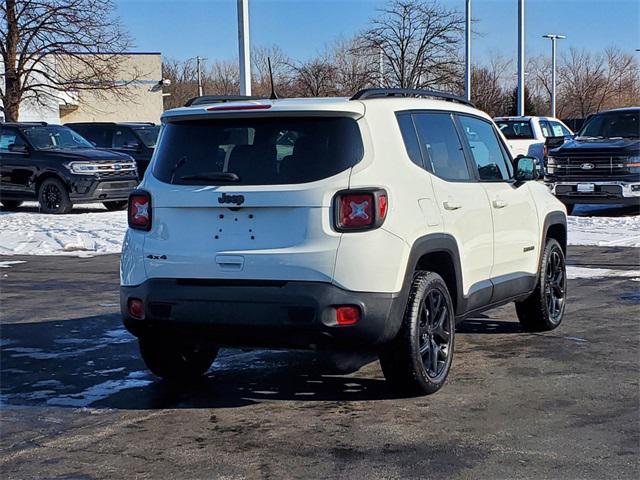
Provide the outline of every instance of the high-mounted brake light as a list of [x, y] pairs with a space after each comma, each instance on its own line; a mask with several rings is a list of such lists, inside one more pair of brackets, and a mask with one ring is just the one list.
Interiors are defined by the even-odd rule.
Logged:
[[235, 102], [230, 102], [229, 104], [225, 104], [213, 106], [206, 108], [207, 111], [224, 111], [247, 110], [262, 110], [271, 108], [271, 104], [232, 104]]
[[381, 226], [386, 217], [388, 206], [387, 193], [383, 190], [377, 189], [375, 190], [349, 190], [340, 192], [336, 195], [334, 204], [335, 212], [335, 228], [339, 231], [353, 231], [373, 229]]
[[148, 192], [140, 190], [135, 190], [130, 194], [128, 204], [128, 224], [130, 228], [147, 231], [151, 229], [152, 220], [151, 199], [150, 195]]

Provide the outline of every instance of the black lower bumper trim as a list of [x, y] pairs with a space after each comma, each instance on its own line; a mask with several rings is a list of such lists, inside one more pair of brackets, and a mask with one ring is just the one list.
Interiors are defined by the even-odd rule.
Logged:
[[[133, 335], [141, 336], [150, 331], [163, 329], [184, 335], [210, 336], [212, 340], [221, 345], [278, 348], [345, 348], [350, 350], [367, 351], [383, 345], [395, 337], [401, 325], [404, 308], [402, 296], [398, 294], [347, 291], [331, 284], [319, 282], [233, 282], [174, 279], [151, 279], [138, 286], [121, 287], [121, 310], [125, 326]], [[335, 305], [355, 305], [360, 308], [361, 318], [357, 324], [348, 326], [337, 325], [335, 317]], [[138, 298], [144, 301], [146, 318], [141, 320], [129, 316], [126, 306], [129, 298]]]

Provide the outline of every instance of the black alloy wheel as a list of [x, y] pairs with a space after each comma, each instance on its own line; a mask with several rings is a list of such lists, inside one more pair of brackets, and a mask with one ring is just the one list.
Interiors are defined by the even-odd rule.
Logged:
[[71, 202], [66, 188], [57, 178], [47, 178], [40, 186], [38, 193], [38, 200], [40, 204], [40, 208], [43, 213], [64, 214], [70, 212], [73, 206]]
[[516, 312], [519, 320], [524, 329], [528, 331], [548, 331], [557, 328], [562, 322], [566, 306], [567, 288], [566, 262], [564, 252], [559, 242], [552, 238], [546, 240], [536, 287], [533, 293], [526, 299], [516, 302]]
[[380, 355], [380, 363], [385, 377], [395, 391], [400, 394], [422, 395], [436, 393], [446, 381], [453, 359], [455, 324], [455, 313], [452, 300], [447, 285], [440, 275], [434, 272], [418, 271], [414, 275], [401, 327], [395, 339], [384, 348]]
[[566, 290], [566, 269], [564, 256], [559, 248], [552, 248], [546, 260], [544, 292], [549, 320], [554, 324], [560, 323], [564, 309]]
[[452, 316], [449, 311], [447, 303], [442, 292], [436, 288], [428, 291], [421, 302], [418, 333], [419, 337], [419, 348], [425, 370], [428, 376], [436, 382], [446, 369], [451, 348], [452, 334]]

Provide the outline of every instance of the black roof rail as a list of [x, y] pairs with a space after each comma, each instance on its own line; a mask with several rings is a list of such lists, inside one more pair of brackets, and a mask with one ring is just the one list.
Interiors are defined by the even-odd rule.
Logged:
[[204, 96], [200, 96], [194, 97], [190, 99], [186, 102], [184, 106], [187, 107], [197, 105], [202, 105], [216, 103], [222, 103], [234, 101], [261, 100], [268, 99], [267, 97], [259, 96], [226, 95], [206, 95]]
[[476, 108], [474, 104], [464, 98], [445, 92], [433, 90], [423, 89], [386, 88], [368, 88], [359, 91], [349, 99], [352, 100], [360, 100], [374, 98], [381, 98], [401, 96], [408, 97], [430, 97], [459, 103]]

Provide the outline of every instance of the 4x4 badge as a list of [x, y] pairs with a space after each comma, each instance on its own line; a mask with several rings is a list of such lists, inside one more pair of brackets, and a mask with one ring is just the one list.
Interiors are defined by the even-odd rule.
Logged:
[[245, 199], [246, 198], [242, 195], [229, 195], [225, 193], [223, 193], [218, 199], [219, 204], [231, 203], [236, 205], [240, 205], [244, 203]]

